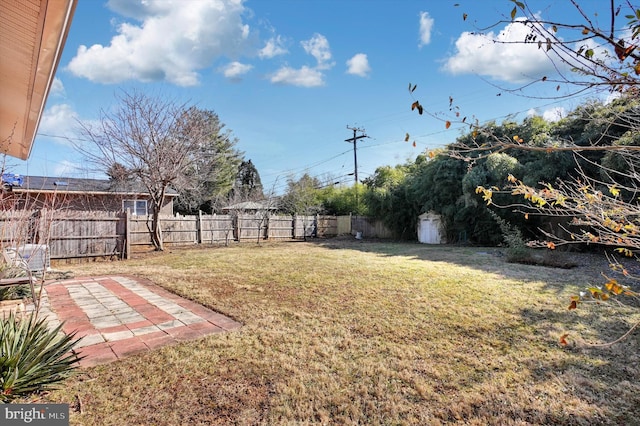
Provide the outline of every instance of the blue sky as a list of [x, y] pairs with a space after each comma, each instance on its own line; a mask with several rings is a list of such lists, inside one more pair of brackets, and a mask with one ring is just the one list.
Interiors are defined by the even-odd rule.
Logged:
[[[322, 179], [352, 184], [354, 164], [353, 145], [344, 141], [354, 135], [346, 126], [363, 128], [369, 137], [358, 142], [358, 173], [361, 180], [372, 174], [378, 166], [403, 163], [421, 153], [454, 141], [463, 129], [454, 125], [446, 131], [443, 121], [411, 111], [412, 98], [407, 89], [410, 82], [419, 86], [413, 95], [430, 111], [447, 113], [451, 96], [464, 115], [475, 116], [482, 122], [515, 114], [519, 120], [533, 113], [557, 119], [585, 99], [574, 98], [559, 102], [511, 95], [498, 89], [554, 73], [552, 66], [535, 46], [497, 45], [472, 33], [508, 15], [513, 5], [507, 0], [464, 1], [362, 0], [79, 0], [74, 18], [29, 161], [10, 160], [11, 170], [23, 174], [75, 177], [101, 177], [101, 171], [91, 170], [64, 138], [73, 138], [77, 120], [96, 120], [101, 109], [113, 108], [117, 91], [139, 89], [155, 96], [166, 96], [214, 111], [239, 140], [237, 148], [256, 165], [266, 189], [282, 192], [287, 178], [307, 172]], [[568, 1], [534, 1], [528, 4], [543, 15], [566, 20], [574, 11]], [[490, 30], [494, 36], [523, 38], [518, 29], [504, 24]], [[549, 87], [533, 88], [527, 93], [542, 96]], [[596, 0], [584, 2], [586, 8], [598, 6]]]

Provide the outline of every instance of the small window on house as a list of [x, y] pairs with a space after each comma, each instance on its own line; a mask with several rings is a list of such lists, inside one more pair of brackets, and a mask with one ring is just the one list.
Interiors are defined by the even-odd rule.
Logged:
[[147, 205], [147, 200], [123, 200], [123, 211], [129, 209], [132, 215], [142, 216], [146, 216], [148, 214]]

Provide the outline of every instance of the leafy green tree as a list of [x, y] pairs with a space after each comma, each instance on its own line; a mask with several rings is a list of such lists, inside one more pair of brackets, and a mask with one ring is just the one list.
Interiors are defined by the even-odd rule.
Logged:
[[366, 187], [360, 184], [355, 184], [351, 186], [339, 186], [329, 185], [324, 187], [319, 190], [318, 196], [322, 205], [323, 213], [331, 215], [347, 215], [352, 214], [364, 216], [370, 215], [367, 208], [367, 203], [362, 199], [365, 198]]
[[373, 175], [363, 181], [367, 189], [364, 194], [364, 201], [370, 214], [374, 217], [382, 219], [386, 226], [402, 238], [415, 238], [415, 226], [419, 209], [416, 202], [412, 202], [408, 194], [408, 181], [413, 165], [408, 163], [404, 165], [398, 165], [394, 167], [384, 166], [377, 168]]
[[287, 181], [287, 188], [285, 193], [281, 199], [281, 208], [288, 213], [294, 215], [312, 215], [321, 211], [322, 205], [319, 187], [322, 185], [318, 179], [306, 173], [297, 180], [290, 178]]
[[322, 203], [319, 189], [321, 185], [320, 180], [306, 173], [297, 180], [289, 178], [287, 182], [287, 189], [285, 193], [282, 197], [280, 207], [289, 214], [296, 216], [302, 216], [303, 234], [306, 241], [309, 229], [312, 225], [313, 221], [310, 217], [319, 213], [322, 209]]

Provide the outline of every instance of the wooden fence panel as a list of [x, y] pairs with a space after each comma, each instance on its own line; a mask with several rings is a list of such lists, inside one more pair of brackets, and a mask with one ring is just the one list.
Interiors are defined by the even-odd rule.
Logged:
[[338, 235], [338, 218], [335, 216], [317, 216], [317, 220], [316, 227], [317, 237], [322, 238], [332, 237]]
[[315, 216], [295, 216], [295, 227], [294, 238], [298, 239], [302, 239], [312, 237], [315, 233], [316, 226], [315, 223]]
[[352, 233], [352, 220], [351, 215], [347, 216], [343, 216], [339, 216], [336, 218], [337, 224], [337, 235], [350, 234]]
[[200, 242], [204, 244], [227, 243], [230, 241], [235, 239], [234, 234], [234, 221], [232, 215], [200, 215]]
[[15, 247], [22, 244], [31, 243], [37, 228], [35, 222], [38, 212], [33, 210], [9, 210], [0, 212], [0, 242], [2, 246]]
[[238, 241], [244, 241], [251, 240], [258, 241], [265, 238], [266, 226], [266, 218], [254, 215], [239, 215], [237, 219], [237, 224], [238, 228], [237, 233], [237, 237]]
[[198, 216], [160, 216], [160, 226], [162, 231], [163, 241], [165, 244], [174, 245], [179, 245], [196, 244], [198, 241]]
[[268, 232], [268, 239], [291, 239], [293, 234], [293, 216], [283, 216], [279, 215], [269, 217]]
[[42, 242], [46, 242], [49, 247], [49, 252], [51, 259], [60, 259], [90, 257], [121, 257], [123, 253], [125, 236], [124, 231], [124, 224], [125, 218], [123, 214], [103, 212], [75, 212], [71, 211], [55, 212], [47, 212], [43, 210], [41, 214], [42, 218], [41, 229], [47, 228], [47, 235]]
[[129, 242], [130, 246], [148, 245], [152, 245], [152, 241], [150, 232], [151, 224], [151, 217], [147, 218], [146, 216], [139, 216], [131, 215], [129, 222], [130, 229], [128, 230]]
[[351, 224], [352, 232], [353, 233], [361, 232], [362, 237], [367, 238], [394, 238], [393, 232], [388, 229], [381, 220], [363, 216], [352, 216]]

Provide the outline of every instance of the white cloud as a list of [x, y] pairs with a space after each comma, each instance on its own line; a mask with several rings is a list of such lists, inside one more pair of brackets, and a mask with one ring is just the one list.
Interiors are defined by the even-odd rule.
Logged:
[[323, 75], [319, 70], [305, 66], [299, 69], [291, 68], [284, 66], [271, 76], [270, 80], [272, 83], [306, 87], [316, 87], [324, 85]]
[[567, 112], [565, 108], [563, 107], [554, 107], [543, 112], [542, 117], [547, 121], [552, 122], [556, 122], [567, 116]]
[[555, 73], [554, 63], [547, 56], [544, 49], [539, 49], [537, 43], [522, 44], [530, 30], [520, 22], [516, 21], [509, 24], [497, 35], [492, 32], [484, 35], [467, 32], [462, 33], [455, 43], [456, 50], [455, 54], [447, 59], [444, 66], [445, 70], [453, 74], [464, 74], [473, 73], [512, 83], [523, 83]]
[[288, 53], [288, 51], [284, 46], [284, 42], [280, 36], [276, 36], [278, 37], [273, 37], [267, 41], [264, 47], [257, 53], [261, 59], [269, 59], [279, 55], [282, 55]]
[[225, 66], [220, 68], [220, 70], [226, 78], [233, 79], [239, 79], [243, 75], [250, 71], [254, 66], [246, 64], [239, 63], [241, 62], [234, 61]]
[[53, 136], [52, 140], [58, 143], [66, 145], [71, 144], [64, 138], [73, 137], [74, 131], [77, 125], [78, 114], [69, 104], [56, 104], [46, 109], [43, 114], [38, 129], [38, 134], [45, 136]]
[[607, 92], [606, 96], [603, 101], [606, 106], [615, 100], [618, 99], [622, 97], [622, 93], [618, 92]]
[[318, 69], [326, 69], [331, 68], [334, 64], [330, 62], [332, 55], [330, 49], [328, 40], [322, 34], [315, 34], [311, 39], [300, 42], [305, 51], [316, 59]]
[[346, 62], [348, 68], [347, 73], [350, 74], [365, 77], [371, 72], [371, 68], [369, 64], [367, 55], [362, 53], [358, 53]]
[[421, 47], [430, 43], [431, 39], [431, 33], [434, 23], [434, 19], [430, 17], [429, 12], [420, 12], [419, 29], [420, 37], [420, 41], [419, 46]]
[[322, 34], [314, 34], [313, 38], [300, 42], [305, 52], [313, 56], [316, 61], [316, 67], [304, 66], [298, 69], [287, 66], [282, 67], [269, 77], [272, 83], [305, 87], [316, 87], [325, 85], [323, 71], [331, 68], [336, 64], [331, 61], [332, 56], [328, 40]]
[[50, 95], [56, 96], [60, 96], [64, 97], [66, 95], [63, 83], [62, 82], [59, 78], [55, 77], [51, 86], [50, 93]]
[[109, 45], [80, 46], [75, 57], [69, 62], [68, 69], [74, 74], [100, 83], [117, 83], [128, 80], [139, 80], [145, 82], [165, 80], [180, 86], [193, 86], [199, 83], [198, 71], [211, 65], [215, 59], [221, 56], [236, 56], [243, 52], [249, 36], [249, 28], [242, 23], [243, 0], [226, 0], [192, 1], [185, 8], [185, 2], [178, 0], [148, 0], [140, 3], [127, 0], [110, 0], [109, 5], [114, 11], [139, 21], [140, 25], [124, 22], [118, 28], [118, 34], [113, 37]]
[[[567, 116], [567, 110], [563, 107], [554, 107], [543, 111], [541, 117], [545, 120], [549, 122], [556, 122]], [[535, 108], [532, 108], [527, 111], [527, 117], [541, 116]]]

